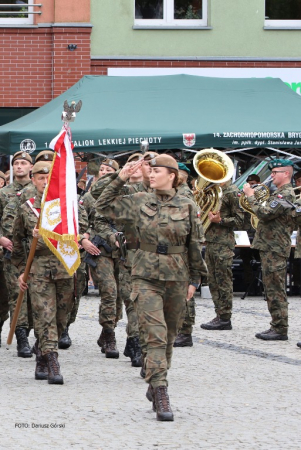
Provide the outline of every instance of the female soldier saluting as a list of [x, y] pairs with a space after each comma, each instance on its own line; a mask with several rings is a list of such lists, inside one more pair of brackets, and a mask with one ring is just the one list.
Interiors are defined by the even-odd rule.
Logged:
[[110, 183], [96, 202], [96, 212], [118, 222], [134, 222], [139, 238], [139, 248], [135, 253], [132, 269], [132, 298], [137, 309], [139, 324], [143, 331], [147, 345], [147, 354], [145, 363], [146, 373], [145, 381], [149, 383], [147, 395], [157, 413], [157, 420], [172, 421], [173, 416], [167, 391], [167, 370], [170, 366], [174, 341], [183, 320], [185, 311], [185, 299], [189, 300], [193, 295], [200, 282], [200, 275], [206, 275], [207, 269], [201, 255], [201, 243], [203, 239], [203, 232], [194, 202], [178, 194], [175, 188], [178, 181], [178, 166], [176, 160], [171, 156], [163, 154], [151, 159], [150, 187], [155, 189], [154, 193], [139, 192], [132, 195], [118, 196], [127, 179], [141, 166], [142, 160], [138, 161], [131, 167], [125, 166], [117, 178]]

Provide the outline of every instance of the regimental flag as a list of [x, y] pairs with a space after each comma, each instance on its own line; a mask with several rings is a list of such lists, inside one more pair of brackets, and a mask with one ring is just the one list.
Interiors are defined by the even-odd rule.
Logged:
[[47, 185], [44, 192], [41, 205], [40, 225], [39, 232], [48, 247], [62, 263], [66, 269], [69, 275], [73, 275], [80, 264], [80, 258], [78, 242], [78, 208], [74, 160], [72, 152], [71, 143], [68, 127], [63, 127], [60, 133], [51, 141], [50, 146], [55, 152]]

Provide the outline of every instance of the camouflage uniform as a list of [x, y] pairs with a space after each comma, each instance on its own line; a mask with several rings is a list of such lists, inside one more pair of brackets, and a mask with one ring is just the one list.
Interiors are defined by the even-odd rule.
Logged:
[[252, 247], [259, 250], [262, 268], [262, 276], [268, 308], [272, 318], [271, 325], [271, 329], [282, 335], [287, 335], [288, 325], [288, 305], [286, 291], [286, 278], [287, 262], [291, 249], [291, 235], [294, 228], [294, 221], [292, 217], [290, 206], [282, 202], [278, 195], [291, 202], [294, 202], [295, 196], [290, 183], [282, 186], [273, 193], [267, 201], [265, 206], [257, 202], [254, 196], [248, 197], [248, 201], [259, 220], [259, 221]]
[[208, 270], [208, 282], [215, 308], [216, 315], [226, 321], [230, 320], [232, 313], [233, 282], [232, 279], [232, 264], [235, 244], [234, 229], [241, 229], [244, 219], [244, 214], [239, 205], [238, 188], [229, 181], [222, 188], [222, 202], [220, 210], [220, 215], [222, 220], [221, 224], [211, 223], [205, 234], [206, 246], [205, 258]]
[[[0, 324], [7, 320], [9, 316], [8, 292], [6, 286], [6, 285], [3, 268], [3, 251], [1, 247], [0, 254]], [[1, 324], [0, 328], [2, 328]]]
[[197, 212], [195, 204], [182, 196], [177, 195], [174, 189], [152, 193], [140, 192], [132, 195], [118, 196], [123, 187], [124, 183], [120, 178], [116, 178], [107, 187], [96, 203], [96, 209], [98, 213], [121, 223], [134, 223], [140, 243], [140, 248], [135, 252], [132, 269], [132, 291], [131, 298], [135, 302], [139, 320], [139, 324], [143, 329], [147, 345], [146, 368], [146, 381], [154, 387], [167, 385], [167, 368], [171, 365], [172, 349], [175, 338], [184, 316], [185, 306], [185, 298], [189, 281], [198, 284], [200, 280], [200, 273], [206, 273], [206, 268], [202, 258], [200, 240], [203, 235], [201, 223], [197, 217]]
[[[29, 180], [25, 185], [15, 181], [0, 191], [0, 206], [1, 228], [1, 235], [4, 236], [12, 241], [13, 235], [13, 223], [20, 205], [26, 200], [32, 197], [35, 188]], [[10, 315], [10, 321], [12, 319], [19, 293], [18, 279], [19, 273], [8, 257], [9, 253], [4, 248], [4, 257], [3, 262], [4, 274], [8, 291], [8, 296]], [[29, 296], [25, 293], [16, 326], [28, 329], [32, 329], [32, 316]], [[25, 190], [26, 194], [22, 194]]]
[[[186, 303], [186, 312], [184, 321], [182, 326], [180, 330], [179, 329], [179, 334], [190, 335], [191, 335], [193, 330], [193, 326], [195, 325], [196, 309], [196, 305], [195, 298], [193, 297], [188, 301]], [[194, 196], [187, 183], [182, 183], [181, 185], [177, 187], [177, 193], [186, 197], [194, 201]]]
[[[73, 277], [69, 276], [62, 264], [48, 248], [41, 237], [38, 241], [35, 256], [30, 271], [29, 288], [31, 299], [34, 322], [34, 328], [39, 340], [39, 347], [42, 353], [57, 352], [57, 348], [58, 340], [66, 327], [68, 318], [73, 305]], [[24, 272], [25, 266], [25, 261], [22, 243], [22, 238], [28, 238], [30, 247], [33, 239], [32, 233], [37, 221], [37, 217], [30, 206], [26, 202], [19, 210], [14, 224], [13, 239], [14, 250], [12, 256], [12, 262], [17, 268], [20, 274]], [[37, 195], [34, 200], [33, 207], [40, 211], [41, 203], [41, 196]]]

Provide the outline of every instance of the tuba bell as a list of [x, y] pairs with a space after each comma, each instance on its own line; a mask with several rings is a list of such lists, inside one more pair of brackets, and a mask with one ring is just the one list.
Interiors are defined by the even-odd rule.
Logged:
[[[265, 185], [261, 183], [258, 184], [254, 185], [253, 184], [252, 189], [254, 189], [254, 196], [256, 200], [257, 201], [263, 205], [268, 199], [270, 195], [269, 188]], [[248, 198], [243, 192], [239, 199], [239, 203], [242, 208], [247, 212], [251, 214], [251, 223], [252, 227], [256, 230], [257, 228], [259, 219], [258, 218], [252, 209], [251, 205], [248, 201]]]
[[234, 171], [234, 166], [230, 158], [223, 152], [211, 148], [202, 150], [196, 153], [193, 160], [194, 169], [198, 174], [198, 179], [195, 186], [197, 192], [195, 196], [195, 200], [200, 209], [200, 217], [203, 227], [205, 233], [211, 223], [208, 217], [210, 211], [216, 212], [220, 209], [222, 196], [222, 190], [219, 184], [227, 182], [232, 178]]

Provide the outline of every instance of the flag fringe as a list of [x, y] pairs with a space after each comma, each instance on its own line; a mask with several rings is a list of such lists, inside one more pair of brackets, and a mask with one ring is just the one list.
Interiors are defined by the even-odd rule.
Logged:
[[76, 238], [79, 242], [80, 236], [78, 235], [76, 236], [72, 234], [67, 234], [61, 235], [57, 233], [46, 229], [42, 227], [39, 228], [39, 233], [43, 238], [44, 236], [47, 238], [53, 239], [61, 242], [66, 241], [73, 242]]
[[[78, 268], [79, 267], [81, 262], [80, 258], [77, 258], [77, 259], [73, 265], [69, 268], [66, 264], [60, 253], [58, 251], [48, 239], [42, 235], [42, 237], [45, 243], [49, 249], [57, 258], [63, 265], [67, 272], [70, 276], [73, 276], [75, 272]], [[73, 248], [77, 251], [79, 249], [74, 241], [69, 242]]]

